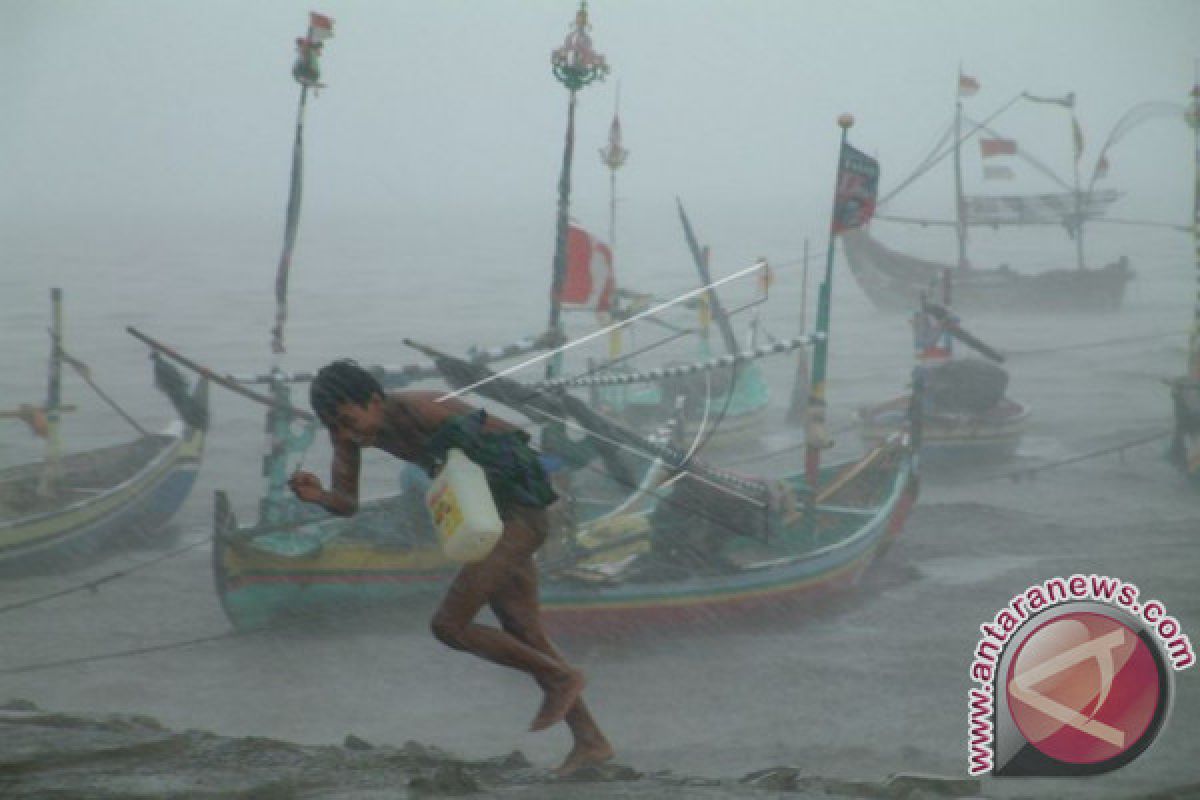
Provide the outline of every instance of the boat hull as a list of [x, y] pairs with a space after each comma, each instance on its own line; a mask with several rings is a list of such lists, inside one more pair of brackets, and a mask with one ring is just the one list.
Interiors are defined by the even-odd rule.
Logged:
[[[870, 511], [856, 510], [852, 534], [809, 552], [730, 574], [706, 575], [685, 580], [602, 586], [543, 576], [541, 591], [544, 624], [555, 635], [603, 636], [635, 629], [706, 623], [718, 618], [781, 612], [810, 607], [814, 596], [854, 585], [869, 565], [883, 553], [899, 533], [917, 494], [917, 482], [906, 452], [890, 466], [885, 485], [875, 490], [880, 496]], [[434, 543], [412, 543], [389, 550], [338, 534], [292, 558], [262, 550], [263, 537], [276, 535], [263, 529], [239, 531], [223, 492], [217, 495], [213, 561], [215, 584], [227, 616], [237, 629], [247, 630], [352, 607], [397, 606], [432, 602], [459, 566], [448, 561]], [[845, 467], [830, 467], [830, 476]]]
[[919, 305], [921, 296], [939, 283], [944, 272], [949, 269], [953, 272], [954, 308], [967, 311], [1042, 312], [1113, 312], [1120, 307], [1128, 283], [1134, 274], [1124, 257], [1101, 268], [1089, 269], [1061, 269], [1032, 274], [1021, 273], [1004, 266], [991, 269], [959, 269], [950, 265], [911, 257], [885, 247], [862, 230], [842, 234], [843, 248], [852, 274], [873, 305], [882, 310], [908, 312]]
[[[922, 438], [920, 452], [923, 466], [929, 468], [955, 468], [977, 463], [993, 463], [1013, 458], [1028, 426], [1031, 410], [1026, 403], [1004, 397], [997, 405], [983, 414], [951, 414], [925, 413], [922, 422]], [[906, 416], [911, 397], [905, 395], [859, 411], [859, 432], [865, 446], [874, 447], [895, 431], [899, 422]]]
[[[114, 540], [138, 536], [145, 539], [160, 531], [190, 495], [203, 455], [205, 432], [197, 430], [184, 431], [178, 423], [165, 433], [147, 436], [128, 444], [65, 457], [66, 485], [73, 486], [66, 501], [25, 514], [0, 518], [0, 571], [67, 566], [93, 555]], [[96, 474], [98, 465], [119, 460], [138, 460], [143, 453], [149, 456], [130, 473], [112, 485], [100, 488], [84, 488], [71, 478]], [[19, 467], [0, 474], [0, 485], [29, 482], [34, 470], [30, 467]]]
[[851, 539], [829, 550], [752, 572], [706, 577], [660, 585], [629, 585], [609, 588], [565, 585], [547, 581], [542, 590], [543, 621], [548, 631], [559, 637], [601, 638], [647, 631], [710, 627], [733, 623], [743, 624], [792, 618], [811, 610], [821, 598], [853, 588], [872, 564], [883, 555], [900, 532], [917, 497], [917, 481], [907, 468], [898, 476], [891, 495], [872, 520]]

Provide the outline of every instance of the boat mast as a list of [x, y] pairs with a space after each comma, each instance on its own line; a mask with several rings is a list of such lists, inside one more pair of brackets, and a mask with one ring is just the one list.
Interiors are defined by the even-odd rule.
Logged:
[[962, 95], [963, 76], [960, 64], [958, 83], [956, 87], [956, 107], [954, 127], [954, 149], [955, 207], [955, 225], [958, 248], [958, 269], [966, 269], [968, 265], [966, 253], [967, 241], [967, 231], [964, 195], [963, 191], [961, 157]]
[[813, 363], [811, 377], [811, 388], [808, 399], [805, 439], [805, 480], [810, 491], [807, 502], [806, 525], [815, 526], [815, 499], [819, 482], [820, 452], [831, 445], [826, 427], [825, 383], [831, 318], [831, 302], [833, 269], [840, 186], [846, 165], [847, 133], [854, 121], [851, 114], [841, 114], [837, 121], [841, 131], [838, 165], [824, 279], [819, 288], [815, 334], [817, 338], [813, 348]]
[[1193, 132], [1195, 177], [1193, 207], [1193, 238], [1197, 285], [1192, 328], [1189, 344], [1189, 355], [1188, 374], [1194, 380], [1200, 381], [1200, 60], [1195, 66], [1194, 83], [1191, 93], [1192, 100], [1186, 116], [1187, 121]]
[[62, 315], [62, 288], [51, 288], [52, 314], [51, 338], [52, 342], [45, 407], [47, 427], [46, 440], [46, 458], [37, 490], [39, 496], [46, 497], [53, 495], [60, 475], [61, 463], [61, 446], [59, 431], [61, 405], [62, 339], [63, 332]]
[[[608, 144], [598, 150], [602, 163], [610, 170], [609, 237], [609, 245], [614, 272], [616, 265], [616, 229], [615, 225], [616, 207], [616, 198], [615, 183], [617, 170], [623, 166], [629, 154], [629, 150], [623, 147], [619, 115], [620, 86], [618, 82], [613, 118], [610, 127]], [[622, 348], [621, 328], [615, 328], [609, 336], [609, 359], [615, 359], [620, 356]]]
[[[561, 294], [566, 275], [569, 216], [569, 202], [574, 141], [576, 97], [578, 91], [597, 79], [602, 79], [610, 71], [603, 56], [593, 50], [590, 35], [586, 0], [582, 0], [571, 29], [560, 48], [555, 49], [551, 55], [553, 75], [568, 89], [568, 115], [563, 154], [558, 185], [555, 246], [552, 265], [551, 306], [547, 331], [558, 343], [564, 339], [561, 320]], [[560, 351], [547, 362], [545, 378], [552, 379], [561, 373], [562, 356]]]
[[[1073, 102], [1070, 111], [1072, 130], [1075, 213], [1074, 228], [1077, 259], [1077, 269], [1084, 270], [1083, 237], [1084, 230], [1083, 199], [1080, 183], [1079, 164], [1082, 154], [1083, 146], [1082, 132], [1075, 115]], [[1069, 97], [1074, 98], [1074, 94], [1070, 93]]]
[[311, 443], [315, 433], [315, 423], [311, 422], [299, 432], [293, 432], [291, 391], [281, 365], [284, 353], [284, 327], [287, 317], [287, 289], [292, 256], [298, 232], [303, 184], [303, 133], [308, 90], [321, 88], [318, 58], [322, 55], [323, 42], [332, 36], [333, 20], [315, 12], [310, 12], [310, 21], [306, 36], [296, 39], [297, 58], [293, 68], [293, 77], [301, 86], [296, 119], [290, 184], [286, 212], [284, 241], [276, 276], [276, 315], [272, 335], [272, 363], [269, 382], [269, 392], [272, 402], [267, 412], [266, 437], [262, 468], [268, 486], [259, 504], [260, 523], [276, 523], [284, 521], [291, 496], [287, 487], [289, 455], [293, 452], [303, 452]]

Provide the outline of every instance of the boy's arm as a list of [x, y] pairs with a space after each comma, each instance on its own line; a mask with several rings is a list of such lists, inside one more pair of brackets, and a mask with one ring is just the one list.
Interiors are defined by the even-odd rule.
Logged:
[[350, 441], [341, 438], [331, 432], [333, 443], [333, 455], [331, 471], [331, 489], [327, 491], [319, 502], [324, 507], [331, 512], [343, 516], [350, 516], [356, 513], [358, 506], [358, 493], [361, 462], [361, 449]]

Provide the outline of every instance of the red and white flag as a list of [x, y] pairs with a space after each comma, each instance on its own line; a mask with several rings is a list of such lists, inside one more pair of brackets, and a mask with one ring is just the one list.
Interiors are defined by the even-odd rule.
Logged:
[[959, 76], [958, 93], [959, 97], [969, 97], [974, 95], [979, 91], [980, 87], [978, 80], [971, 76], [960, 73]]
[[333, 20], [327, 16], [314, 12], [310, 12], [309, 40], [313, 42], [321, 42], [330, 38], [333, 36]]
[[983, 158], [987, 158], [999, 155], [1015, 155], [1017, 152], [1017, 144], [1015, 140], [1010, 139], [996, 138], [986, 139], [980, 138], [981, 153]]
[[558, 302], [566, 308], [606, 311], [610, 310], [615, 284], [612, 260], [612, 252], [609, 245], [593, 236], [579, 226], [571, 225], [568, 230], [567, 253], [567, 268]]

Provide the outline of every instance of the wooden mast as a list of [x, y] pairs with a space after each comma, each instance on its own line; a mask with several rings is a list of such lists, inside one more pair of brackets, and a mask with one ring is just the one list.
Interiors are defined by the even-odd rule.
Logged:
[[956, 87], [956, 107], [953, 137], [954, 141], [953, 154], [955, 185], [955, 226], [958, 249], [958, 260], [957, 264], [959, 269], [966, 269], [968, 265], [966, 253], [967, 241], [967, 231], [965, 203], [963, 189], [961, 159], [962, 83], [963, 79], [962, 70], [960, 64], [958, 83]]
[[1195, 67], [1194, 85], [1191, 92], [1191, 104], [1187, 113], [1187, 120], [1193, 131], [1194, 173], [1193, 223], [1192, 227], [1197, 287], [1189, 345], [1188, 374], [1193, 381], [1200, 381], [1200, 60]]
[[62, 288], [51, 288], [52, 316], [51, 341], [52, 339], [45, 410], [47, 424], [46, 445], [46, 458], [37, 491], [40, 497], [48, 497], [54, 495], [61, 471], [61, 450], [60, 431], [62, 353], [61, 344], [63, 332], [62, 313]]

